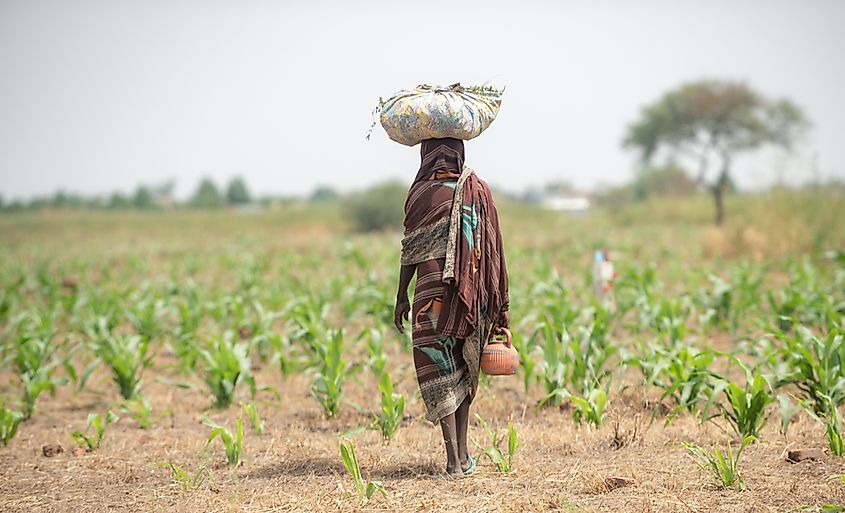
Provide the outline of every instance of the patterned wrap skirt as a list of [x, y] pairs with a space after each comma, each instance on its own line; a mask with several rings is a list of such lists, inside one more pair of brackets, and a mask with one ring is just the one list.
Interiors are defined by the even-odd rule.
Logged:
[[[414, 291], [412, 310], [412, 327], [413, 355], [417, 378], [426, 410], [426, 418], [435, 423], [454, 412], [465, 399], [473, 400], [477, 388], [483, 340], [487, 340], [492, 329], [485, 312], [477, 312], [478, 327], [474, 328], [468, 323], [466, 307], [460, 300], [456, 286], [442, 281], [446, 258], [426, 258], [415, 263], [417, 279]], [[441, 225], [450, 215], [456, 180], [431, 180], [412, 186], [406, 208], [406, 233]], [[439, 239], [441, 231], [434, 229], [426, 233]], [[424, 243], [425, 248], [440, 245]], [[443, 249], [434, 252], [443, 255]]]

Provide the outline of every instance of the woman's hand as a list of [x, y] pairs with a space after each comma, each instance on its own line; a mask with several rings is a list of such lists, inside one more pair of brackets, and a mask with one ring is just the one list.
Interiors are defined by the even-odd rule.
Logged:
[[495, 328], [495, 333], [502, 333], [502, 329], [509, 329], [509, 315], [507, 310], [503, 310], [500, 314], [499, 317], [496, 329]]
[[404, 333], [403, 319], [405, 321], [409, 320], [409, 316], [411, 308], [407, 295], [403, 297], [398, 295], [394, 313], [394, 322], [397, 329], [400, 333]]

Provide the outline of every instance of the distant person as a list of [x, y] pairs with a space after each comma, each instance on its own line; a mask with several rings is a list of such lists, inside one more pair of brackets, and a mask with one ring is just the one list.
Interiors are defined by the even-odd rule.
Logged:
[[[448, 473], [454, 477], [474, 473], [476, 462], [469, 454], [467, 444], [469, 408], [477, 389], [482, 348], [494, 333], [509, 326], [508, 278], [497, 211], [489, 187], [469, 168], [464, 166], [464, 143], [456, 139], [428, 139], [421, 142], [421, 167], [407, 195], [405, 207], [405, 236], [402, 242], [401, 266], [394, 320], [398, 331], [404, 332], [403, 322], [411, 312], [414, 364], [428, 420], [441, 425], [446, 451]], [[417, 276], [412, 309], [408, 299], [408, 286], [415, 272]]]

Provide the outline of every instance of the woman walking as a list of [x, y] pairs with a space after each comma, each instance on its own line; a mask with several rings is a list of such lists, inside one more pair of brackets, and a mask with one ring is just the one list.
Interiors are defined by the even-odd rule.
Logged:
[[[400, 279], [394, 318], [397, 329], [404, 333], [403, 321], [411, 314], [414, 364], [428, 420], [441, 425], [447, 457], [447, 473], [454, 476], [472, 474], [476, 461], [468, 454], [467, 439], [469, 408], [477, 389], [481, 351], [494, 332], [508, 326], [508, 281], [498, 216], [489, 187], [472, 170], [464, 165], [464, 143], [456, 139], [428, 139], [421, 142], [421, 167], [407, 195], [405, 207], [405, 236], [402, 242]], [[417, 276], [412, 308], [408, 299], [408, 286], [415, 272]]]

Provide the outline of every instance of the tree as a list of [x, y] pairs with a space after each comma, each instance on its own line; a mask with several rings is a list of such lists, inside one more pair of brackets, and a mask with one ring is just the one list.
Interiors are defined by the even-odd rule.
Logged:
[[143, 185], [139, 185], [133, 197], [133, 203], [135, 208], [145, 210], [152, 209], [156, 207], [155, 199], [149, 187]]
[[643, 167], [632, 185], [633, 196], [637, 200], [644, 200], [654, 196], [683, 196], [695, 193], [698, 184], [686, 173], [682, 167], [674, 163], [669, 163], [663, 166], [653, 167]]
[[336, 200], [338, 197], [338, 193], [334, 189], [329, 186], [321, 185], [316, 187], [310, 196], [309, 201], [317, 203], [322, 202], [328, 202]]
[[355, 231], [366, 232], [380, 231], [392, 229], [401, 229], [404, 216], [404, 204], [408, 186], [398, 182], [386, 182], [372, 187], [363, 192], [347, 198], [344, 204], [346, 216], [353, 224]]
[[109, 198], [106, 204], [106, 208], [111, 209], [127, 209], [132, 207], [133, 203], [130, 199], [123, 195], [118, 192], [113, 192]]
[[216, 185], [210, 178], [207, 177], [202, 179], [197, 189], [190, 202], [191, 206], [202, 208], [215, 208], [223, 205], [224, 201]]
[[629, 126], [622, 146], [639, 150], [642, 163], [646, 166], [662, 155], [666, 162], [682, 160], [692, 161], [696, 169], [695, 180], [700, 186], [709, 190], [713, 197], [716, 211], [715, 221], [718, 226], [724, 221], [723, 195], [731, 182], [731, 168], [734, 157], [739, 153], [754, 150], [766, 145], [774, 145], [789, 150], [809, 125], [801, 109], [787, 99], [769, 100], [741, 82], [707, 80], [685, 84], [664, 94], [658, 101], [643, 108], [640, 119]]
[[227, 188], [226, 197], [228, 204], [246, 204], [250, 202], [251, 198], [248, 189], [244, 180], [242, 177], [235, 177], [230, 182]]

